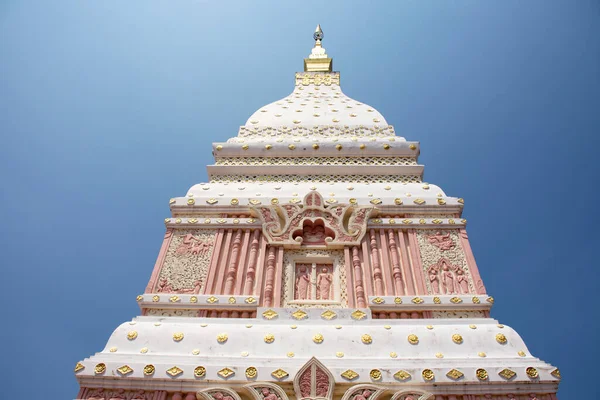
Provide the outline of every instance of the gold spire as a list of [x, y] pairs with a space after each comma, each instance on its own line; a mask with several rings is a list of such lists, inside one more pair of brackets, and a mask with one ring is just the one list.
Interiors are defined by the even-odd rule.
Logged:
[[309, 57], [304, 59], [304, 72], [332, 72], [332, 59], [328, 57], [324, 48], [322, 47], [321, 42], [324, 36], [324, 35], [319, 23], [316, 28], [313, 37], [315, 41], [315, 45], [313, 48]]

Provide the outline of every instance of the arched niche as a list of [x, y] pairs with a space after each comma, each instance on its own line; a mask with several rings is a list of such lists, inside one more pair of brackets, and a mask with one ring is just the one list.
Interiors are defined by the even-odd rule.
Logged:
[[243, 388], [249, 393], [253, 400], [289, 400], [287, 395], [283, 389], [277, 385], [272, 383], [262, 382], [256, 382], [244, 386]]
[[376, 400], [385, 392], [385, 388], [370, 384], [359, 384], [349, 388], [344, 394], [341, 400]]
[[331, 400], [333, 396], [333, 391], [335, 383], [334, 378], [330, 371], [320, 362], [313, 356], [298, 372], [294, 379], [293, 385], [296, 396], [299, 400], [305, 399], [309, 400], [324, 399]]
[[213, 388], [208, 388], [197, 392], [196, 395], [197, 400], [241, 400], [240, 396], [234, 391], [230, 389], [223, 387], [211, 387]]

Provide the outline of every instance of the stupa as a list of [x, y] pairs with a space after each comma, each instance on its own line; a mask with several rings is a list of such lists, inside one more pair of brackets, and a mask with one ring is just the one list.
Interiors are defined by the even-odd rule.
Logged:
[[215, 163], [208, 166], [209, 182], [193, 185], [184, 196], [171, 199], [163, 243], [145, 292], [136, 297], [142, 314], [118, 326], [102, 351], [77, 363], [74, 371], [81, 388], [76, 399], [215, 400], [287, 400], [291, 399], [354, 400], [535, 400], [555, 400], [560, 378], [559, 370], [532, 355], [517, 332], [489, 316], [494, 301], [482, 282], [468, 239], [461, 198], [447, 196], [440, 187], [422, 181], [424, 167], [418, 163], [419, 143], [400, 137], [377, 110], [342, 93], [339, 72], [332, 71], [332, 60], [322, 46], [323, 31], [317, 26], [314, 48], [304, 62], [304, 71], [296, 73], [293, 93], [257, 110], [240, 129], [237, 136], [212, 146]]

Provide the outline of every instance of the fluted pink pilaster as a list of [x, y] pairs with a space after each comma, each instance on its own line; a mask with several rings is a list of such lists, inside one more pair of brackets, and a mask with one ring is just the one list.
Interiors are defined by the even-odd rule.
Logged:
[[217, 274], [218, 262], [222, 255], [221, 248], [223, 240], [224, 234], [224, 229], [220, 229], [217, 231], [215, 243], [212, 254], [207, 275], [207, 279], [202, 292], [204, 294], [208, 294], [212, 293], [213, 287]]
[[416, 234], [416, 231], [413, 229], [409, 229], [408, 234], [410, 250], [411, 251], [412, 267], [413, 273], [415, 277], [415, 281], [417, 286], [417, 294], [427, 294], [426, 286], [424, 280], [424, 275], [422, 263], [420, 255], [420, 251]]
[[264, 300], [264, 307], [272, 307], [273, 305], [274, 278], [275, 273], [276, 251], [275, 247], [271, 246], [268, 249], [267, 264], [265, 277]]
[[373, 277], [375, 289], [375, 295], [380, 296], [385, 295], [384, 291], [383, 280], [378, 251], [377, 243], [374, 229], [371, 229], [369, 233], [370, 235], [370, 242], [371, 260], [373, 264]]
[[238, 229], [235, 233], [231, 250], [230, 258], [229, 263], [227, 268], [225, 284], [224, 289], [224, 294], [228, 295], [233, 294], [235, 281], [237, 274], [238, 263], [239, 257], [240, 248], [242, 240], [242, 230]]
[[360, 308], [366, 308], [366, 303], [365, 292], [363, 284], [363, 273], [360, 260], [359, 253], [359, 249], [356, 245], [352, 249], [352, 260], [354, 273], [355, 289], [356, 293], [357, 305]]
[[344, 267], [346, 271], [346, 284], [348, 303], [348, 307], [354, 308], [356, 303], [356, 294], [354, 285], [353, 280], [352, 257], [350, 252], [350, 248], [346, 246], [344, 249]]
[[163, 240], [155, 265], [148, 284], [145, 290], [145, 293], [152, 293], [154, 289], [164, 262], [166, 255], [168, 249], [172, 239], [173, 233], [173, 228], [167, 228]]
[[402, 230], [397, 231], [400, 245], [400, 252], [402, 263], [402, 271], [403, 269], [405, 279], [404, 280], [406, 287], [406, 295], [416, 295], [416, 289], [415, 291], [416, 284], [413, 273], [411, 270], [411, 265], [409, 255], [409, 247], [405, 235]]
[[465, 256], [469, 269], [475, 288], [477, 294], [486, 294], [486, 290], [482, 280], [477, 266], [474, 257], [468, 238], [468, 235], [465, 228], [459, 229], [459, 235], [461, 246], [463, 249]]
[[388, 237], [389, 249], [391, 254], [392, 264], [393, 279], [394, 283], [395, 295], [400, 296], [404, 295], [404, 291], [403, 282], [400, 263], [398, 254], [398, 250], [395, 238], [394, 230], [390, 229], [388, 232]]
[[241, 246], [237, 269], [237, 273], [235, 281], [234, 292], [235, 295], [241, 295], [243, 292], [243, 288], [245, 284], [244, 276], [248, 267], [248, 254], [250, 249], [251, 229], [245, 229], [243, 236], [243, 241]]
[[243, 292], [242, 293], [247, 295], [252, 294], [252, 290], [254, 286], [254, 283], [256, 275], [256, 270], [258, 255], [258, 251], [260, 236], [260, 230], [255, 230], [252, 235], [252, 241], [251, 241], [249, 258]]

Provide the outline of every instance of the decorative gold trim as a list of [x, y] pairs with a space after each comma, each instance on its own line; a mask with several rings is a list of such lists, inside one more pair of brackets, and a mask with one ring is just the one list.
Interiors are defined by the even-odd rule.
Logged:
[[363, 334], [361, 337], [361, 341], [365, 344], [371, 344], [372, 342], [372, 337], [368, 334]]
[[194, 370], [194, 376], [198, 378], [204, 377], [206, 373], [206, 368], [203, 366], [197, 366]]
[[246, 367], [245, 373], [246, 377], [250, 379], [256, 378], [258, 373], [257, 368], [252, 366], [251, 366], [247, 368]]
[[197, 296], [191, 296], [190, 299], [190, 303], [197, 303], [198, 299]]
[[528, 367], [527, 369], [526, 367], [526, 372], [527, 376], [531, 379], [535, 379], [539, 377], [539, 374], [536, 368], [532, 367]]
[[488, 379], [488, 374], [486, 370], [482, 368], [480, 368], [476, 370], [476, 375], [478, 379], [484, 381]]
[[434, 305], [435, 304], [441, 304], [441, 300], [440, 298], [436, 296], [436, 297], [433, 298]]
[[135, 340], [138, 336], [138, 335], [137, 331], [129, 331], [127, 334], [128, 341], [129, 340]]
[[398, 356], [396, 352], [390, 352], [390, 357], [393, 358], [397, 358], [397, 356]]
[[227, 367], [225, 367], [217, 372], [217, 376], [218, 375], [224, 379], [226, 379], [234, 375], [235, 373], [235, 371]]
[[220, 333], [222, 334], [218, 334], [216, 338], [219, 344], [220, 343], [225, 343], [228, 339], [228, 335], [225, 333]]
[[513, 371], [507, 368], [504, 369], [498, 373], [501, 377], [507, 380], [509, 380], [516, 376], [516, 372]]
[[465, 376], [464, 375], [463, 373], [456, 369], [451, 369], [451, 370], [447, 372], [446, 376], [451, 379], [455, 380], [455, 381], [460, 379]]
[[181, 299], [177, 296], [171, 296], [169, 299], [170, 302], [174, 303], [179, 301]]
[[400, 381], [405, 381], [411, 378], [411, 374], [404, 370], [399, 370], [394, 374], [394, 378]]
[[453, 334], [452, 337], [453, 342], [457, 344], [462, 344], [463, 342], [463, 337], [459, 334]]
[[166, 369], [166, 373], [173, 377], [175, 377], [183, 373], [183, 370], [180, 368], [176, 366], [174, 366], [167, 370]]
[[213, 304], [218, 303], [219, 299], [214, 296], [210, 296], [210, 297], [206, 299], [206, 302], [210, 304]]
[[376, 297], [372, 299], [372, 302], [375, 304], [381, 304], [385, 303], [385, 300], [383, 298], [379, 297]]
[[337, 315], [334, 311], [330, 310], [327, 310], [320, 314], [323, 319], [330, 320], [331, 320], [337, 317]]
[[415, 345], [419, 343], [419, 340], [418, 336], [414, 334], [409, 334], [411, 335], [408, 335], [407, 339], [410, 344]]
[[302, 320], [308, 318], [308, 314], [304, 311], [300, 309], [291, 314], [292, 317], [297, 320]]
[[273, 334], [269, 333], [264, 336], [264, 342], [269, 344], [274, 342], [275, 338], [275, 336]]
[[364, 312], [360, 310], [355, 310], [355, 311], [351, 313], [351, 318], [355, 320], [362, 320], [366, 318], [367, 316], [368, 315]]
[[76, 373], [86, 368], [85, 367], [85, 366], [79, 362], [78, 362], [74, 368], [74, 373]]
[[432, 370], [428, 369], [424, 369], [422, 372], [422, 376], [425, 381], [430, 381], [434, 379], [435, 377], [434, 373]]
[[155, 369], [154, 365], [150, 364], [144, 366], [143, 371], [144, 375], [147, 376], [153, 375], [155, 373]]
[[142, 295], [138, 295], [136, 298], [136, 302], [137, 300], [138, 302], [143, 300], [143, 296]]
[[495, 337], [496, 341], [500, 344], [505, 344], [507, 343], [507, 339], [505, 335], [501, 333], [497, 333]]
[[551, 373], [551, 375], [558, 379], [559, 379], [563, 378], [561, 376], [560, 370], [557, 368], [558, 369], [554, 369]]
[[370, 376], [372, 380], [377, 381], [378, 381], [382, 378], [382, 374], [380, 370], [378, 369], [372, 369], [370, 372]]
[[418, 297], [414, 297], [411, 301], [415, 304], [421, 304], [425, 301], [422, 298]]
[[358, 373], [350, 369], [347, 370], [341, 373], [341, 376], [346, 379], [350, 381], [351, 381], [357, 378], [359, 375]]
[[249, 297], [245, 299], [245, 303], [250, 304], [252, 304], [256, 302], [256, 299], [253, 297]]
[[449, 300], [454, 304], [459, 304], [463, 302], [463, 300], [457, 297], [453, 297]]
[[180, 332], [175, 332], [177, 333], [173, 333], [173, 340], [177, 342], [180, 342], [184, 337], [184, 333]]
[[122, 376], [124, 376], [133, 372], [133, 370], [130, 366], [126, 365], [124, 365], [116, 369]]
[[271, 320], [277, 317], [278, 315], [278, 313], [271, 309], [270, 309], [263, 312], [262, 315], [264, 319]]
[[321, 344], [324, 340], [324, 338], [322, 334], [318, 333], [313, 336], [313, 342], [319, 344]]
[[279, 380], [281, 380], [289, 376], [288, 372], [280, 368], [271, 373], [271, 375], [275, 378]]
[[94, 373], [97, 374], [103, 374], [106, 370], [106, 365], [103, 363], [99, 363], [95, 366], [94, 371]]

